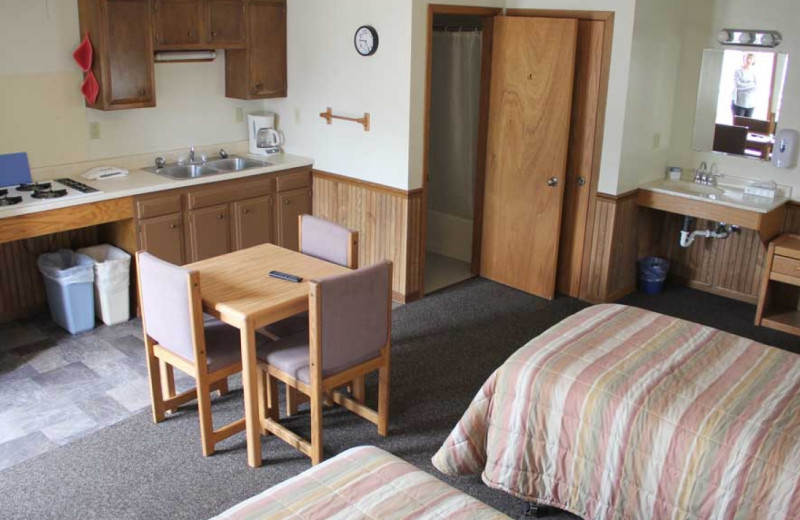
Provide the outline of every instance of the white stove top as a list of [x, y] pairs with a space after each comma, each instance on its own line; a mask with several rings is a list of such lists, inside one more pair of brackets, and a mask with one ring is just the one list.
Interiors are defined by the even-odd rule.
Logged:
[[73, 179], [64, 178], [50, 181], [40, 181], [36, 183], [4, 187], [0, 188], [0, 210], [7, 208], [15, 208], [34, 205], [46, 205], [52, 202], [94, 194], [101, 191]]

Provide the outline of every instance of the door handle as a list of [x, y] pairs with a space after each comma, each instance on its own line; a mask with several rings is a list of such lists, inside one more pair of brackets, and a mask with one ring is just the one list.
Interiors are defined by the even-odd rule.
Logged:
[[579, 176], [577, 180], [577, 184], [580, 186], [584, 186], [586, 183], [586, 181], [584, 177], [583, 176]]
[[556, 177], [552, 177], [548, 179], [546, 184], [550, 187], [555, 187], [558, 185], [559, 179]]

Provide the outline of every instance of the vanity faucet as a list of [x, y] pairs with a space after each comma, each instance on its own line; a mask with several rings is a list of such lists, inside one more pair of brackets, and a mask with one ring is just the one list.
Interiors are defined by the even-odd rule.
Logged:
[[708, 167], [705, 161], [702, 161], [699, 166], [697, 170], [695, 170], [694, 182], [700, 184], [705, 184], [708, 180], [707, 171]]

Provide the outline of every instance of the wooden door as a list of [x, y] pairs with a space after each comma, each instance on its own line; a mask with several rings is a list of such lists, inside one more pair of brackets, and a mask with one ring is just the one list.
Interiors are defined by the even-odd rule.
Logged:
[[302, 188], [279, 193], [278, 196], [277, 219], [277, 244], [282, 247], [294, 250], [299, 252], [298, 233], [298, 216], [305, 214], [311, 214], [312, 209], [311, 204], [311, 190], [306, 188]]
[[103, 110], [155, 106], [155, 93], [150, 10], [148, 0], [108, 0], [105, 5], [106, 33], [104, 40], [107, 51], [94, 59], [103, 61], [105, 71], [98, 76], [101, 86], [101, 91], [96, 104], [91, 106]]
[[245, 46], [245, 5], [244, 0], [208, 0], [208, 17], [206, 41], [216, 48], [234, 45]]
[[184, 45], [194, 45], [204, 43], [202, 38], [204, 5], [203, 0], [154, 0], [154, 30], [156, 48], [175, 48]]
[[273, 242], [274, 212], [273, 196], [264, 196], [233, 203], [234, 243], [234, 250], [243, 249], [261, 244]]
[[187, 213], [187, 243], [189, 262], [194, 262], [221, 255], [231, 251], [230, 230], [228, 204], [208, 207], [192, 210]]
[[595, 155], [597, 139], [597, 126], [601, 96], [601, 84], [605, 31], [605, 22], [601, 20], [579, 20], [578, 37], [569, 149], [566, 178], [558, 267], [558, 292], [574, 297], [580, 297], [581, 277], [591, 190], [596, 181], [593, 177], [599, 162], [599, 154]]
[[248, 61], [250, 82], [249, 83], [250, 91], [254, 97], [285, 97], [287, 93], [287, 69], [286, 52], [287, 48], [286, 29], [286, 2], [266, 2], [253, 0], [250, 5], [249, 12], [250, 33], [248, 48], [249, 57]]
[[562, 19], [496, 17], [494, 28], [482, 244], [481, 275], [493, 280], [548, 299], [554, 297], [568, 143], [578, 20]]
[[145, 219], [139, 221], [139, 247], [162, 259], [177, 265], [183, 265], [185, 261], [183, 243], [182, 218], [180, 213], [176, 213]]

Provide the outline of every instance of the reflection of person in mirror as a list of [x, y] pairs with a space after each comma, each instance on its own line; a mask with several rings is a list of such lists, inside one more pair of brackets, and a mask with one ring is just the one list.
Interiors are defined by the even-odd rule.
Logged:
[[755, 97], [757, 86], [754, 68], [755, 64], [755, 55], [751, 53], [746, 53], [743, 57], [743, 64], [734, 72], [734, 88], [732, 106], [733, 115], [737, 116], [752, 117], [755, 105]]

